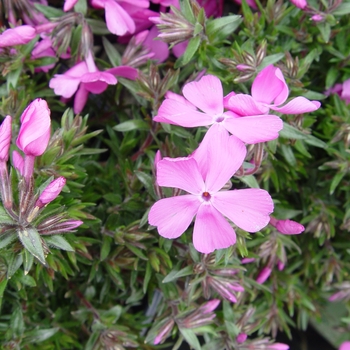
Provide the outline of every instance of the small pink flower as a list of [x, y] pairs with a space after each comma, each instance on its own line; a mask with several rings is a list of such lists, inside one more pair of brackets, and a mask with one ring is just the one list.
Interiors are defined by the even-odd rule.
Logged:
[[240, 333], [236, 338], [237, 343], [239, 343], [240, 344], [245, 342], [247, 338], [247, 334], [245, 333]]
[[26, 108], [21, 117], [21, 125], [16, 143], [20, 150], [22, 150], [26, 155], [33, 156], [39, 156], [43, 154], [48, 144], [50, 136], [50, 127], [51, 123], [50, 116], [50, 111], [45, 100], [40, 99], [36, 99]]
[[209, 126], [222, 128], [227, 130], [233, 135], [242, 141], [250, 144], [272, 140], [278, 138], [278, 132], [284, 127], [281, 119], [274, 115], [261, 115], [260, 111], [254, 116], [255, 110], [247, 116], [242, 117], [232, 112], [224, 112], [224, 104], [223, 89], [220, 81], [216, 76], [208, 75], [203, 77], [197, 82], [192, 82], [185, 85], [183, 89], [183, 93], [184, 97], [170, 92], [166, 93], [166, 98], [161, 105], [158, 111], [158, 115], [154, 119], [155, 121], [188, 127]]
[[193, 233], [193, 243], [198, 252], [209, 253], [217, 249], [226, 248], [236, 243], [236, 235], [234, 230], [224, 217], [228, 218], [236, 225], [244, 230], [251, 232], [257, 232], [268, 224], [269, 220], [268, 216], [273, 210], [273, 203], [271, 197], [266, 191], [259, 189], [245, 189], [229, 191], [219, 191], [239, 168], [242, 164], [246, 154], [246, 147], [234, 137], [228, 135], [227, 130], [220, 129], [215, 133], [208, 131], [206, 138], [192, 156], [185, 158], [164, 158], [157, 163], [157, 182], [159, 186], [180, 188], [190, 194], [161, 199], [152, 206], [149, 215], [149, 225], [157, 226], [159, 234], [166, 238], [172, 239], [181, 236], [187, 229], [196, 215]]
[[303, 9], [308, 5], [306, 0], [291, 0], [289, 1], [297, 7], [301, 9]]
[[320, 14], [316, 14], [312, 16], [311, 19], [312, 20], [315, 22], [320, 22], [324, 20], [324, 16], [323, 16]]
[[268, 350], [287, 350], [289, 349], [289, 345], [281, 343], [275, 343], [273, 344], [268, 346]]
[[35, 29], [31, 26], [27, 25], [24, 25], [8, 29], [3, 32], [0, 36], [0, 48], [8, 47], [10, 46], [21, 45], [26, 44], [36, 37], [37, 34]]
[[[31, 58], [35, 60], [44, 57], [52, 57], [56, 58], [56, 54], [53, 48], [52, 47], [52, 43], [50, 37], [47, 37], [42, 40], [41, 41], [36, 43], [33, 49], [31, 54]], [[38, 67], [34, 70], [37, 71], [42, 71], [46, 73], [56, 65], [53, 62], [52, 64], [45, 66]]]
[[344, 342], [340, 345], [339, 350], [350, 350], [350, 341], [346, 341]]
[[259, 274], [256, 280], [257, 283], [262, 284], [268, 279], [271, 274], [272, 270], [270, 267], [264, 267]]
[[304, 97], [300, 96], [293, 99], [283, 106], [281, 106], [287, 99], [289, 94], [289, 90], [282, 73], [280, 69], [273, 66], [274, 65], [269, 65], [259, 73], [252, 84], [251, 95], [243, 94], [237, 94], [232, 92], [225, 97], [224, 103], [226, 108], [235, 113], [241, 116], [257, 115], [268, 113], [270, 109], [285, 114], [298, 114], [315, 111], [320, 107], [320, 102], [316, 101], [310, 101]]
[[272, 217], [270, 219], [270, 224], [276, 228], [280, 233], [288, 235], [300, 234], [301, 233], [305, 230], [304, 226], [292, 220], [278, 220]]
[[51, 182], [43, 191], [40, 195], [35, 205], [36, 206], [40, 208], [41, 208], [55, 199], [56, 199], [59, 194], [66, 183], [66, 179], [63, 177], [59, 177]]
[[50, 88], [54, 89], [54, 93], [65, 98], [70, 98], [76, 93], [74, 101], [74, 112], [79, 113], [82, 111], [87, 101], [89, 93], [100, 94], [106, 90], [109, 85], [114, 85], [118, 82], [114, 75], [117, 75], [131, 79], [136, 79], [137, 75], [137, 70], [131, 67], [123, 66], [112, 68], [105, 71], [99, 71], [95, 64], [91, 54], [89, 54], [86, 60], [77, 64], [63, 74], [57, 74], [51, 79], [49, 84]]
[[9, 151], [11, 142], [12, 128], [12, 120], [11, 116], [6, 116], [0, 127], [0, 161], [3, 162], [7, 162], [9, 157]]

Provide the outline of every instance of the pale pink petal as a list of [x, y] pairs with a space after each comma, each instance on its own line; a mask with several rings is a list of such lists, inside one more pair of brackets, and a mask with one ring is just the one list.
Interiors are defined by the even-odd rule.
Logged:
[[205, 188], [203, 179], [199, 171], [197, 163], [195, 159], [191, 158], [164, 158], [157, 163], [157, 182], [159, 186], [169, 187], [173, 187], [177, 188], [182, 189], [190, 193], [198, 195], [204, 192]]
[[85, 61], [83, 61], [75, 65], [64, 73], [63, 75], [71, 77], [80, 78], [85, 74], [89, 72], [88, 69], [87, 65]]
[[81, 79], [81, 82], [86, 83], [90, 83], [100, 81], [102, 81], [106, 83], [111, 85], [115, 85], [117, 82], [117, 78], [116, 80], [115, 76], [110, 73], [108, 73], [100, 71], [96, 71], [94, 72], [89, 72], [84, 74]]
[[290, 0], [291, 2], [292, 3], [297, 7], [301, 9], [304, 9], [307, 5], [307, 1], [305, 0]]
[[[257, 116], [233, 117], [227, 117], [222, 123], [225, 128], [232, 134], [244, 142], [248, 144], [253, 144], [273, 140], [279, 137], [278, 133], [283, 127], [283, 121], [279, 117], [272, 115], [261, 115]], [[224, 113], [227, 115], [229, 112]]]
[[205, 254], [213, 252], [216, 249], [224, 249], [236, 243], [236, 235], [234, 230], [223, 216], [214, 208], [209, 204], [202, 204], [199, 209], [196, 218], [193, 233], [193, 243], [196, 250]]
[[257, 283], [262, 284], [268, 279], [271, 274], [272, 270], [270, 267], [264, 267], [259, 274], [256, 280]]
[[187, 48], [189, 40], [186, 40], [186, 41], [179, 43], [173, 46], [172, 51], [175, 56], [177, 58], [183, 55]]
[[235, 94], [228, 99], [225, 107], [231, 111], [241, 116], [251, 116], [268, 113], [269, 107], [258, 102], [251, 96], [246, 94]]
[[18, 172], [23, 176], [24, 172], [24, 160], [20, 153], [18, 151], [14, 150], [12, 154], [12, 161], [13, 165]]
[[137, 79], [138, 75], [138, 71], [135, 68], [127, 66], [119, 66], [117, 67], [116, 67], [109, 69], [106, 70], [105, 73], [110, 73], [110, 74], [126, 78], [132, 80], [133, 80]]
[[194, 109], [192, 110], [197, 110], [197, 108], [190, 102], [183, 97], [183, 96], [170, 91], [169, 91], [165, 94], [165, 98], [175, 100], [179, 102], [188, 106], [188, 107]]
[[135, 24], [133, 20], [130, 16], [118, 3], [113, 0], [108, 0], [105, 4], [105, 14], [106, 24], [111, 33], [118, 35], [124, 35], [127, 33], [133, 34], [135, 31]]
[[285, 102], [288, 96], [289, 92], [287, 84], [286, 84], [282, 73], [280, 69], [273, 66], [274, 65], [269, 65], [260, 72], [255, 79], [252, 85], [252, 96], [255, 100], [263, 103], [270, 104], [274, 102], [275, 105], [279, 105]]
[[340, 345], [339, 350], [350, 350], [350, 341], [346, 341], [344, 342]]
[[200, 112], [195, 110], [187, 105], [172, 99], [165, 99], [161, 105], [158, 111], [158, 116], [154, 117], [154, 121], [172, 124], [179, 125], [185, 127], [194, 127], [211, 125], [213, 122], [213, 118], [209, 115]]
[[348, 104], [350, 100], [350, 79], [345, 80], [342, 85], [342, 90], [340, 96], [343, 100], [344, 99]]
[[75, 6], [78, 1], [79, 0], [65, 0], [65, 1], [63, 9], [65, 12], [69, 11]]
[[223, 91], [221, 81], [217, 77], [210, 75], [202, 77], [197, 83], [196, 81], [186, 84], [183, 89], [183, 93], [184, 97], [194, 105], [200, 109], [204, 112], [213, 116], [220, 115], [223, 113]]
[[69, 98], [72, 97], [77, 90], [80, 83], [80, 78], [68, 77], [70, 76], [64, 75], [54, 75], [54, 77], [50, 80], [49, 85], [50, 88], [53, 89], [56, 95], [61, 96], [65, 98]]
[[[205, 181], [207, 190], [211, 193], [220, 190], [241, 166], [246, 156], [246, 148], [244, 144], [235, 137], [229, 136], [228, 132], [223, 132], [219, 129], [216, 129], [220, 132], [207, 132], [206, 137], [207, 140], [199, 146], [206, 149], [206, 153], [207, 171]], [[199, 154], [195, 153], [194, 158], [199, 157]], [[213, 127], [211, 130], [215, 130]], [[202, 169], [200, 168], [202, 174]]]
[[153, 59], [157, 60], [159, 62], [163, 62], [167, 59], [169, 55], [169, 51], [168, 44], [160, 40], [156, 40], [159, 33], [159, 31], [155, 25], [154, 24], [150, 30], [149, 30], [148, 34], [143, 43], [144, 46], [148, 48], [150, 52], [154, 53]]
[[8, 47], [11, 46], [27, 44], [30, 41], [35, 38], [37, 34], [35, 29], [31, 26], [27, 25], [24, 25], [8, 29], [3, 32], [0, 36], [0, 48]]
[[73, 109], [75, 114], [77, 114], [81, 113], [87, 101], [89, 93], [85, 88], [84, 85], [86, 84], [81, 84], [74, 98], [74, 104]]
[[224, 108], [229, 109], [229, 107], [228, 103], [231, 97], [236, 95], [236, 93], [232, 91], [232, 93], [231, 91], [228, 95], [224, 96], [223, 105], [224, 103]]
[[316, 101], [311, 101], [305, 98], [305, 97], [300, 96], [295, 98], [290, 101], [285, 105], [282, 107], [278, 107], [270, 106], [270, 108], [280, 113], [287, 114], [300, 114], [317, 110], [321, 106], [320, 102]]
[[166, 238], [176, 238], [186, 231], [196, 214], [201, 203], [196, 196], [190, 195], [180, 196], [162, 199], [157, 202], [151, 207], [148, 218], [150, 225], [157, 226], [160, 235]]
[[231, 220], [235, 224], [239, 227], [249, 232], [256, 232], [265, 227], [269, 223], [270, 219], [269, 215], [273, 210], [274, 206], [271, 197], [267, 191], [259, 189], [243, 189], [241, 190], [225, 191], [219, 192], [212, 196], [211, 201], [212, 205], [220, 212]]

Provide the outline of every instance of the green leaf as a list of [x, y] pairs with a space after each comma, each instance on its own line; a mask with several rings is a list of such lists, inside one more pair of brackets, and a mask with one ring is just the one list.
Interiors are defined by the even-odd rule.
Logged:
[[59, 9], [45, 5], [42, 5], [38, 3], [34, 3], [35, 8], [45, 15], [45, 17], [50, 18], [59, 18], [65, 15], [65, 14], [66, 13]]
[[13, 253], [10, 258], [8, 263], [7, 270], [7, 278], [10, 279], [17, 271], [22, 264], [23, 262], [23, 258], [21, 254], [14, 255]]
[[113, 240], [112, 239], [112, 238], [106, 235], [104, 235], [100, 254], [100, 260], [102, 261], [106, 259], [111, 249], [111, 245]]
[[26, 343], [39, 343], [44, 341], [48, 339], [58, 332], [59, 331], [59, 327], [54, 327], [56, 328], [42, 329], [37, 329], [26, 333], [24, 338]]
[[196, 350], [201, 350], [201, 347], [197, 337], [194, 332], [194, 331], [190, 329], [180, 328], [179, 329], [182, 335], [189, 345]]
[[283, 124], [283, 128], [279, 133], [280, 137], [290, 139], [306, 139], [307, 137], [307, 135], [306, 135], [299, 130], [292, 126], [284, 122]]
[[117, 49], [104, 37], [103, 36], [102, 40], [105, 51], [113, 67], [117, 67], [120, 66], [121, 62], [121, 56]]
[[34, 257], [33, 256], [28, 250], [24, 249], [23, 254], [24, 255], [23, 260], [24, 274], [27, 275], [30, 270], [32, 266], [34, 261]]
[[220, 36], [224, 33], [226, 37], [234, 32], [242, 22], [242, 17], [238, 15], [233, 15], [229, 16], [225, 16], [220, 18], [209, 20], [206, 26], [206, 33], [211, 40], [209, 41], [213, 41], [216, 39], [217, 35], [221, 35]]
[[260, 188], [260, 187], [256, 179], [253, 175], [247, 175], [239, 178], [242, 182], [246, 184], [251, 188]]
[[144, 279], [143, 284], [143, 290], [144, 294], [146, 294], [148, 285], [152, 275], [152, 268], [150, 262], [148, 261], [146, 265], [146, 270]]
[[198, 49], [201, 41], [200, 35], [195, 37], [191, 38], [189, 42], [185, 52], [176, 62], [174, 66], [175, 70], [176, 69], [185, 65], [190, 62], [190, 61]]
[[79, 12], [83, 14], [84, 15], [86, 15], [88, 6], [87, 5], [87, 0], [79, 0], [75, 6], [74, 5], [74, 10], [75, 12]]
[[341, 3], [336, 9], [332, 11], [332, 15], [337, 15], [342, 16], [350, 13], [350, 3]]
[[5, 247], [11, 243], [17, 238], [17, 234], [14, 232], [8, 232], [6, 233], [1, 235], [0, 238], [0, 249], [4, 248]]
[[7, 80], [7, 88], [9, 92], [12, 87], [12, 89], [16, 89], [19, 78], [22, 72], [23, 65], [21, 64], [16, 70], [12, 71], [6, 76]]
[[194, 24], [195, 22], [195, 17], [192, 9], [191, 2], [190, 0], [180, 0], [180, 6], [182, 14], [183, 14], [188, 21]]
[[306, 135], [305, 142], [308, 144], [315, 146], [315, 147], [324, 148], [324, 149], [328, 147], [326, 143], [312, 135]]
[[178, 271], [179, 270], [173, 270], [163, 279], [162, 283], [168, 283], [177, 279], [181, 277], [187, 276], [192, 274], [193, 273], [193, 269], [192, 265], [189, 265], [182, 269]]
[[148, 259], [141, 250], [141, 249], [138, 248], [130, 244], [126, 243], [125, 242], [125, 246], [137, 256], [142, 259], [147, 261]]
[[296, 166], [296, 159], [292, 150], [290, 146], [289, 146], [282, 144], [280, 147], [283, 155], [287, 162], [292, 166]]
[[277, 63], [279, 61], [284, 58], [285, 54], [283, 53], [277, 53], [279, 54], [274, 54], [266, 56], [261, 63], [258, 68], [261, 70], [269, 65]]
[[122, 132], [125, 132], [133, 130], [149, 130], [149, 126], [148, 123], [142, 120], [131, 120], [124, 122], [117, 125], [113, 127], [114, 130]]
[[8, 279], [3, 279], [0, 283], [0, 311], [1, 309], [2, 302], [3, 298], [3, 295], [7, 285], [8, 281]]
[[46, 266], [46, 263], [40, 236], [37, 230], [29, 227], [30, 228], [23, 228], [18, 230], [18, 234], [21, 241], [24, 247], [35, 257], [44, 265]]
[[53, 236], [48, 236], [44, 238], [44, 239], [48, 246], [51, 246], [55, 248], [67, 251], [72, 251], [72, 252], [76, 251], [74, 249], [63, 236], [59, 235], [51, 235]]
[[331, 31], [331, 27], [329, 23], [325, 22], [321, 22], [317, 24], [317, 28], [318, 28], [321, 34], [322, 38], [325, 43], [328, 43], [330, 38]]
[[330, 186], [330, 194], [332, 195], [339, 184], [345, 175], [347, 174], [346, 171], [340, 171], [334, 176]]

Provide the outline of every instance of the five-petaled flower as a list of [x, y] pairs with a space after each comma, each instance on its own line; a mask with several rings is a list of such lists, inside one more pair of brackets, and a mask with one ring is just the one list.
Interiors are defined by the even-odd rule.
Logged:
[[205, 139], [199, 147], [191, 156], [184, 158], [164, 158], [157, 163], [157, 182], [160, 186], [180, 188], [190, 194], [161, 199], [152, 206], [149, 215], [149, 223], [157, 227], [160, 235], [167, 238], [176, 238], [183, 234], [196, 216], [193, 233], [193, 240], [194, 246], [199, 252], [209, 253], [217, 249], [226, 248], [236, 243], [236, 235], [234, 229], [224, 217], [228, 218], [236, 225], [242, 229], [251, 232], [257, 232], [269, 223], [269, 215], [273, 210], [273, 203], [271, 197], [265, 190], [257, 189], [246, 189], [227, 191], [220, 191], [242, 164], [246, 154], [246, 149], [243, 143], [231, 136], [222, 128], [208, 130]]

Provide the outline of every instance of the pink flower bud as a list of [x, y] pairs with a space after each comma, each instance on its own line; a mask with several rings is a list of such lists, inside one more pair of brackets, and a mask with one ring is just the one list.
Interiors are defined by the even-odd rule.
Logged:
[[39, 197], [37, 201], [35, 206], [40, 207], [40, 208], [54, 200], [60, 193], [66, 182], [66, 179], [63, 177], [59, 177], [50, 183], [44, 190]]
[[214, 299], [202, 305], [199, 309], [199, 311], [203, 314], [207, 314], [211, 312], [216, 309], [219, 304], [220, 304], [220, 300], [218, 299]]
[[272, 269], [268, 267], [264, 267], [259, 274], [256, 280], [257, 283], [262, 284], [268, 279], [272, 271]]
[[240, 344], [245, 342], [247, 338], [247, 334], [244, 333], [240, 333], [236, 338], [237, 343], [239, 343]]
[[344, 342], [340, 345], [339, 350], [350, 350], [350, 341], [346, 341]]
[[34, 156], [39, 156], [43, 154], [48, 144], [50, 136], [50, 111], [46, 102], [41, 99], [36, 99], [26, 108], [21, 117], [21, 123], [22, 123], [16, 143], [19, 148], [27, 155]]
[[289, 348], [289, 346], [285, 344], [281, 343], [274, 343], [276, 344], [269, 345], [268, 349], [271, 350], [288, 350]]
[[37, 34], [35, 29], [31, 26], [27, 25], [23, 25], [17, 27], [8, 29], [3, 32], [0, 36], [0, 48], [8, 47], [17, 45], [21, 45], [26, 44], [34, 38], [35, 38]]
[[242, 264], [246, 264], [254, 262], [256, 259], [254, 258], [243, 258], [241, 261]]
[[155, 337], [154, 341], [154, 345], [160, 344], [162, 341], [163, 343], [170, 333], [174, 325], [174, 321], [173, 319], [169, 319], [161, 326], [163, 327], [160, 327], [158, 335]]
[[24, 174], [24, 160], [20, 153], [15, 150], [12, 155], [12, 161], [13, 165], [15, 168], [20, 174], [22, 177]]
[[318, 14], [314, 15], [311, 17], [311, 21], [312, 20], [315, 22], [321, 22], [324, 18], [322, 15]]
[[297, 234], [299, 234], [305, 230], [304, 226], [292, 220], [279, 220], [273, 217], [270, 217], [270, 225], [274, 226], [280, 233], [288, 235]]
[[279, 271], [282, 271], [284, 269], [285, 265], [282, 261], [278, 260], [277, 265]]
[[304, 9], [307, 5], [307, 1], [305, 0], [291, 0], [289, 1], [297, 7], [301, 9]]
[[0, 127], [0, 161], [5, 162], [7, 162], [9, 155], [9, 150], [11, 142], [12, 122], [12, 120], [10, 116], [6, 116], [5, 120], [2, 123]]

